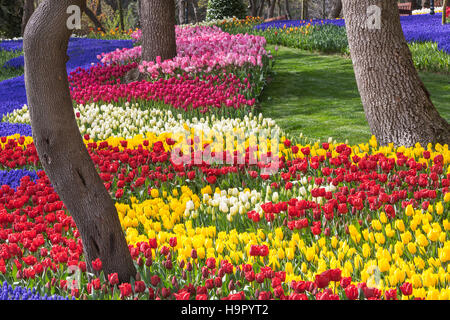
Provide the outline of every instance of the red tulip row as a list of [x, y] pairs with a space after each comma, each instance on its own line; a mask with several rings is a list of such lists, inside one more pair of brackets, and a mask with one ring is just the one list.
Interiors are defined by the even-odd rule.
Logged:
[[69, 77], [72, 99], [81, 104], [101, 101], [106, 103], [115, 102], [139, 101], [160, 102], [185, 111], [198, 110], [202, 113], [206, 113], [211, 109], [226, 107], [236, 109], [255, 106], [255, 97], [251, 98], [253, 88], [250, 80], [251, 74], [242, 80], [235, 75], [225, 73], [220, 76], [216, 75], [206, 75], [201, 79], [197, 76], [185, 74], [167, 79], [161, 78], [153, 82], [144, 80], [128, 83], [122, 83], [121, 79], [132, 69], [137, 67], [136, 62], [128, 65], [112, 65], [106, 66], [98, 64], [87, 70], [79, 68], [72, 72]]

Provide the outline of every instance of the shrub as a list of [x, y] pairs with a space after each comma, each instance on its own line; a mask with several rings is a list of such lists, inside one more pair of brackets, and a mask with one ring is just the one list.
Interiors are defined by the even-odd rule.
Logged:
[[245, 18], [247, 13], [246, 8], [242, 0], [209, 0], [207, 10], [206, 20], [208, 21], [217, 19], [221, 19], [231, 17], [235, 17], [241, 19]]

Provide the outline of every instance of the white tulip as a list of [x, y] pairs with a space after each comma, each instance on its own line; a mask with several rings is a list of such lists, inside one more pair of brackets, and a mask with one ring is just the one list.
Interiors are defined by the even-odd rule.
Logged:
[[274, 192], [272, 196], [272, 202], [278, 202], [279, 196], [278, 192]]

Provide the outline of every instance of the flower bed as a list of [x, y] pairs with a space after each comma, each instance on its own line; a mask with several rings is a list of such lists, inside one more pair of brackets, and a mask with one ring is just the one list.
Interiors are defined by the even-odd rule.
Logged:
[[[240, 66], [238, 62], [229, 72], [215, 74], [213, 70], [184, 70], [180, 76], [169, 75], [128, 84], [121, 82], [125, 73], [138, 65], [136, 61], [120, 61], [74, 69], [69, 76], [72, 96], [77, 103], [74, 111], [88, 151], [106, 187], [114, 201], [130, 252], [139, 273], [135, 282], [119, 284], [117, 274], [103, 274], [101, 260], [92, 261], [92, 265], [98, 276], [88, 277], [81, 238], [73, 220], [42, 169], [32, 138], [28, 135], [11, 135], [0, 138], [0, 168], [5, 174], [4, 182], [14, 176], [15, 185], [2, 184], [0, 191], [0, 281], [36, 290], [17, 289], [18, 297], [68, 296], [83, 299], [268, 299], [295, 300], [318, 299], [449, 299], [450, 249], [448, 212], [450, 205], [450, 152], [447, 146], [381, 147], [373, 137], [368, 143], [352, 146], [335, 142], [311, 143], [300, 137], [286, 137], [273, 120], [253, 116], [251, 108], [260, 91], [254, 88], [266, 82], [258, 63]], [[3, 120], [26, 126], [29, 121], [26, 106], [19, 110], [17, 106], [4, 113]], [[204, 95], [214, 96], [213, 101], [201, 100]], [[16, 298], [8, 287], [7, 299]], [[248, 72], [263, 75], [258, 78]]]
[[[269, 176], [262, 174], [258, 166], [221, 165], [215, 169], [202, 165], [174, 166], [168, 155], [174, 144], [164, 135], [152, 139], [127, 141], [113, 138], [106, 142], [87, 140], [86, 144], [107, 188], [115, 199], [121, 223], [142, 278], [134, 296], [128, 287], [105, 287], [104, 282], [116, 283], [110, 277], [100, 277], [98, 284], [84, 282], [83, 286], [71, 292], [75, 297], [85, 294], [89, 297], [188, 298], [222, 298], [341, 299], [362, 297], [357, 288], [361, 288], [365, 298], [428, 298], [435, 299], [448, 297], [448, 277], [447, 262], [450, 258], [450, 247], [447, 239], [450, 224], [445, 213], [449, 206], [450, 153], [447, 147], [438, 149], [377, 147], [374, 139], [368, 145], [348, 146], [342, 144], [294, 145], [285, 139], [279, 149], [284, 158], [277, 174]], [[2, 258], [6, 277], [8, 268], [19, 270], [19, 279], [40, 278], [41, 270], [47, 268], [56, 270], [59, 264], [83, 266], [81, 242], [73, 222], [49, 184], [44, 172], [38, 171], [39, 180], [33, 182], [26, 176], [16, 191], [3, 186], [1, 201], [5, 207], [2, 216], [2, 239], [10, 239], [9, 245], [3, 244]], [[36, 162], [36, 153], [28, 137], [2, 141], [2, 165], [19, 167]], [[13, 218], [21, 207], [32, 223], [25, 229], [18, 228]], [[68, 293], [64, 284], [54, 284], [56, 293]], [[23, 155], [8, 156], [8, 150], [24, 149]], [[27, 248], [24, 243], [29, 233], [35, 245]], [[165, 279], [158, 278], [161, 267], [166, 275]], [[326, 288], [334, 281], [337, 285], [335, 290]], [[171, 181], [180, 181], [181, 186], [174, 188]]]
[[[436, 42], [438, 45], [438, 49], [447, 53], [450, 54], [450, 37], [447, 36], [450, 32], [450, 26], [447, 24], [442, 26], [442, 13], [438, 13], [434, 15], [421, 15], [401, 16], [400, 19], [405, 37], [408, 42], [414, 41], [418, 41], [422, 42], [427, 41]], [[290, 20], [269, 22], [255, 26], [255, 29], [263, 31], [269, 29], [271, 30], [287, 28], [297, 28], [308, 25], [319, 26], [330, 24], [340, 27], [345, 27], [345, 20], [341, 19], [333, 20], [324, 19], [326, 20], [312, 20], [294, 21]]]

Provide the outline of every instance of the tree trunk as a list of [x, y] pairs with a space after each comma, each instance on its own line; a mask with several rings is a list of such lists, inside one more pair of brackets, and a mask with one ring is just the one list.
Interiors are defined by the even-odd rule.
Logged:
[[328, 18], [331, 19], [335, 19], [339, 17], [341, 13], [342, 9], [342, 1], [340, 0], [333, 0], [331, 9], [328, 15]]
[[250, 14], [252, 17], [256, 17], [257, 15], [258, 8], [257, 7], [257, 0], [249, 0], [249, 8]]
[[277, 0], [271, 0], [269, 4], [268, 18], [273, 18], [274, 16], [274, 12]]
[[198, 0], [195, 0], [191, 1], [191, 2], [193, 10], [194, 17], [195, 21], [195, 23], [198, 23], [199, 22], [198, 11]]
[[108, 4], [114, 12], [116, 12], [118, 8], [117, 5], [117, 0], [105, 0], [106, 4]]
[[428, 0], [422, 0], [422, 8], [429, 8], [430, 6], [430, 1]]
[[446, 12], [448, 5], [448, 0], [444, 0], [443, 5], [442, 19], [442, 23], [443, 25], [446, 24]]
[[25, 0], [24, 3], [22, 20], [21, 33], [23, 35], [25, 31], [25, 28], [27, 24], [35, 9], [34, 2], [34, 0]]
[[326, 0], [322, 0], [322, 19], [326, 19]]
[[185, 11], [184, 0], [177, 0], [178, 6], [178, 17], [179, 23], [180, 25], [184, 23], [185, 19]]
[[290, 9], [289, 0], [285, 0], [285, 6], [286, 14], [289, 20], [293, 19], [292, 18], [292, 17]]
[[418, 142], [423, 146], [432, 143], [450, 144], [450, 125], [439, 114], [430, 99], [430, 95], [420, 78], [413, 64], [412, 57], [401, 27], [397, 1], [391, 0], [379, 2], [381, 13], [381, 25], [369, 24], [370, 17], [377, 17], [366, 10], [374, 2], [370, 0], [342, 0], [350, 51], [354, 67], [355, 75], [364, 110], [372, 133], [382, 146], [392, 142], [397, 146], [412, 146]]
[[90, 10], [88, 6], [85, 6], [84, 11], [84, 12], [94, 24], [97, 29], [97, 31], [99, 30], [105, 33], [105, 31], [102, 25], [98, 19], [97, 18], [95, 14]]
[[101, 15], [102, 11], [102, 0], [98, 0], [98, 4], [96, 8], [96, 13], [95, 11], [96, 16], [97, 16]]
[[303, 20], [307, 19], [308, 15], [308, 0], [301, 0], [301, 19]]
[[282, 6], [280, 1], [277, 1], [278, 13], [279, 18], [281, 15], [282, 17]]
[[69, 16], [66, 11], [69, 6], [74, 5], [82, 8], [86, 5], [85, 0], [43, 0], [31, 18], [25, 32], [23, 44], [25, 64], [25, 82], [31, 122], [33, 139], [42, 165], [53, 186], [73, 218], [81, 235], [88, 270], [93, 271], [91, 262], [97, 258], [101, 258], [104, 274], [117, 273], [121, 282], [128, 282], [137, 275], [120, 223], [114, 203], [100, 178], [82, 139], [75, 119], [66, 69], [68, 41], [72, 31], [67, 28], [66, 23]]
[[176, 49], [175, 22], [175, 5], [173, 0], [142, 0], [141, 5], [141, 18], [142, 36], [143, 40], [142, 45], [142, 56], [144, 61], [154, 61], [159, 56], [162, 61], [175, 57], [177, 53]]
[[262, 0], [260, 6], [258, 10], [258, 16], [260, 17], [264, 17], [264, 10], [265, 4], [265, 0]]
[[117, 5], [119, 13], [120, 27], [121, 31], [124, 31], [125, 27], [124, 26], [124, 18], [123, 13], [122, 2], [121, 0], [117, 0]]

